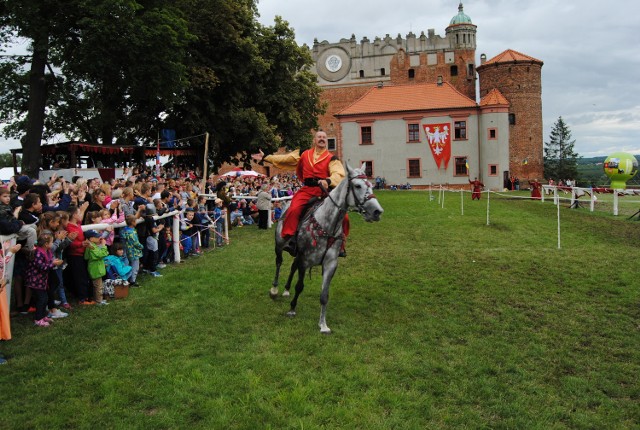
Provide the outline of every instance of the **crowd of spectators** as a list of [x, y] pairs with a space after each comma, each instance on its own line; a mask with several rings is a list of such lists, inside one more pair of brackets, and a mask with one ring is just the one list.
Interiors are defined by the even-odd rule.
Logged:
[[[119, 286], [140, 287], [145, 277], [160, 277], [162, 269], [175, 261], [172, 224], [174, 216], [161, 217], [169, 212], [180, 217], [180, 260], [200, 256], [205, 249], [226, 245], [225, 224], [227, 229], [255, 224], [260, 228], [267, 228], [267, 210], [273, 207], [272, 220], [276, 221], [282, 213], [280, 202], [271, 199], [292, 195], [301, 185], [295, 175], [281, 175], [271, 178], [260, 176], [211, 175], [207, 180], [198, 179], [199, 171], [173, 167], [163, 168], [157, 177], [151, 168], [132, 167], [123, 169], [121, 176], [104, 181], [98, 178], [75, 177], [70, 181], [55, 175], [43, 183], [26, 176], [17, 176], [0, 186], [0, 235], [17, 235], [17, 244], [12, 246], [8, 240], [3, 243], [0, 253], [0, 340], [11, 339], [9, 303], [13, 303], [10, 316], [31, 315], [36, 327], [49, 327], [55, 319], [67, 317], [75, 306], [107, 306]], [[12, 260], [11, 298], [5, 292], [9, 274], [4, 270]], [[7, 361], [0, 355], [0, 364]]]

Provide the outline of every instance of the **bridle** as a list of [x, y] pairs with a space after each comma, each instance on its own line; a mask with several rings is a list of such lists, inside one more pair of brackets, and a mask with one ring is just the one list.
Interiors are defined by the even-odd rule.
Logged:
[[351, 181], [355, 179], [362, 179], [367, 187], [367, 189], [372, 188], [372, 184], [368, 180], [365, 174], [360, 174], [360, 175], [349, 177], [348, 189], [347, 193], [350, 192], [353, 197], [358, 213], [363, 214], [365, 211], [364, 205], [368, 201], [377, 197], [372, 193], [365, 194], [365, 195], [362, 201], [359, 200], [355, 193], [355, 189], [351, 185]]
[[377, 197], [373, 193], [369, 193], [364, 196], [363, 200], [359, 200], [355, 192], [355, 187], [352, 186], [352, 181], [356, 179], [362, 179], [365, 183], [368, 188], [372, 188], [372, 184], [368, 180], [366, 174], [361, 174], [354, 176], [349, 176], [347, 186], [347, 197], [345, 200], [345, 206], [344, 208], [333, 200], [328, 190], [324, 190], [332, 204], [338, 208], [341, 212], [346, 213], [349, 207], [348, 202], [348, 195], [351, 194], [355, 203], [355, 207], [357, 208], [357, 212], [361, 214], [365, 213], [365, 205], [368, 200], [374, 199]]

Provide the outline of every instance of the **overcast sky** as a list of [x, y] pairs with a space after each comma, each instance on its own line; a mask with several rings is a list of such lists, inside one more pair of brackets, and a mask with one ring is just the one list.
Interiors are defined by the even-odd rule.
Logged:
[[[542, 70], [544, 141], [548, 141], [551, 128], [560, 115], [567, 122], [576, 141], [575, 150], [582, 156], [589, 157], [623, 151], [640, 154], [640, 28], [637, 21], [640, 16], [640, 0], [621, 0], [610, 3], [600, 0], [468, 0], [463, 2], [465, 12], [477, 27], [476, 64], [482, 52], [490, 59], [507, 49], [513, 49], [545, 62]], [[382, 0], [259, 0], [260, 22], [271, 25], [275, 16], [280, 15], [295, 29], [297, 41], [312, 46], [315, 37], [320, 41], [337, 42], [354, 34], [359, 42], [365, 36], [372, 40], [377, 36], [383, 37], [387, 34], [394, 38], [400, 33], [404, 38], [409, 31], [418, 35], [432, 28], [443, 37], [451, 18], [457, 14], [459, 0], [423, 0], [419, 2], [409, 2]]]
[[[543, 96], [544, 142], [548, 141], [551, 128], [559, 116], [563, 117], [571, 129], [578, 154], [587, 157], [608, 154], [615, 151], [625, 151], [640, 155], [640, 30], [638, 23], [640, 0], [621, 0], [610, 3], [598, 0], [468, 0], [464, 2], [464, 11], [477, 27], [476, 64], [483, 52], [489, 59], [507, 49], [513, 49], [543, 61], [542, 76]], [[260, 22], [270, 25], [276, 15], [282, 16], [295, 30], [298, 42], [312, 46], [314, 38], [335, 42], [354, 34], [359, 42], [365, 36], [372, 40], [377, 36], [405, 36], [410, 30], [418, 35], [432, 28], [442, 37], [452, 17], [457, 14], [459, 0], [423, 0], [419, 2], [401, 2], [385, 0], [259, 0]], [[7, 142], [0, 138], [0, 153], [19, 146], [16, 142]]]

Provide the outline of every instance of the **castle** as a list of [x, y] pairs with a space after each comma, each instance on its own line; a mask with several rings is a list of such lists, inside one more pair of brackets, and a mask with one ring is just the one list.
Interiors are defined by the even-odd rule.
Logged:
[[457, 13], [451, 20], [444, 37], [435, 34], [432, 28], [418, 36], [410, 32], [405, 38], [385, 36], [371, 41], [365, 37], [358, 43], [354, 35], [335, 43], [314, 41], [311, 51], [315, 64], [313, 70], [323, 91], [321, 101], [326, 102], [327, 112], [319, 118], [320, 126], [329, 136], [329, 149], [353, 165], [365, 164], [369, 175], [386, 177], [388, 183], [408, 183], [418, 187], [441, 183], [460, 186], [467, 184], [469, 179], [477, 177], [492, 189], [507, 188], [510, 176], [516, 176], [523, 180], [543, 179], [543, 136], [541, 86], [542, 61], [513, 50], [507, 50], [487, 61], [484, 53], [480, 57], [480, 66], [476, 61], [476, 28], [460, 3]]

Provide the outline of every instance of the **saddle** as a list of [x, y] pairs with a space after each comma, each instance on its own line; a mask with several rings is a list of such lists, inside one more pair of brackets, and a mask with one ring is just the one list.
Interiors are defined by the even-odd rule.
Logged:
[[[301, 227], [308, 218], [314, 213], [316, 208], [324, 201], [324, 197], [312, 196], [303, 208], [298, 224], [297, 228], [296, 233], [285, 245], [283, 249], [285, 252], [289, 252], [290, 256], [295, 256], [297, 253], [297, 240]], [[285, 211], [285, 219], [287, 215]]]

